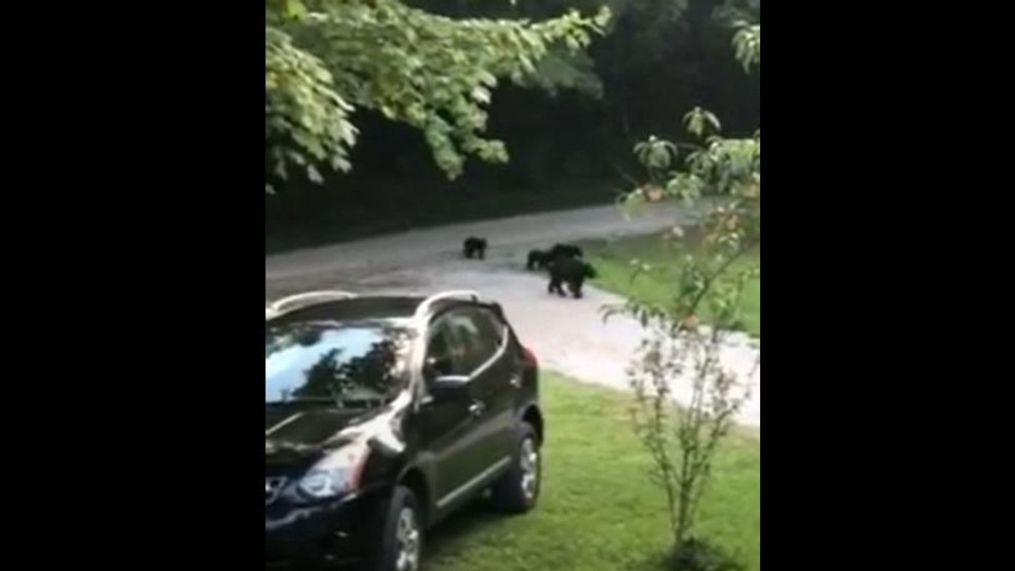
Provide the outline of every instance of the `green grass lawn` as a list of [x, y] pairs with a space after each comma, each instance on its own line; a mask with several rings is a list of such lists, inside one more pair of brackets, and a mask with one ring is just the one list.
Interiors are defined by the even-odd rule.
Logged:
[[[551, 373], [542, 376], [542, 400], [546, 417], [547, 439], [544, 448], [544, 481], [538, 506], [530, 513], [518, 516], [497, 515], [479, 503], [435, 527], [429, 540], [425, 571], [586, 571], [661, 570], [671, 541], [663, 491], [648, 481], [649, 457], [633, 435], [627, 412], [632, 398], [623, 392], [582, 384]], [[712, 484], [703, 503], [700, 524], [702, 534], [738, 556], [752, 571], [760, 569], [760, 442], [756, 432], [733, 433], [717, 459]]]
[[[582, 246], [586, 254], [597, 270], [599, 277], [592, 282], [595, 286], [634, 299], [647, 302], [668, 302], [674, 297], [676, 279], [683, 256], [695, 247], [695, 239], [690, 235], [683, 241], [667, 241], [656, 235], [583, 242]], [[746, 331], [756, 337], [760, 337], [760, 279], [754, 279], [748, 286], [745, 292], [742, 307], [744, 311]], [[633, 258], [654, 266], [653, 271], [635, 276], [631, 264]], [[742, 265], [760, 262], [760, 248], [744, 255]]]

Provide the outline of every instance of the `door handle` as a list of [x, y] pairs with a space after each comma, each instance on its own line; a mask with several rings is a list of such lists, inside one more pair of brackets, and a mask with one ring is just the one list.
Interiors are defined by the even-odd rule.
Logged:
[[510, 379], [509, 383], [512, 387], [516, 388], [520, 388], [522, 383], [520, 377], [516, 376], [515, 376]]
[[486, 410], [486, 406], [483, 402], [479, 401], [475, 401], [469, 406], [468, 410], [471, 415], [475, 417], [482, 416]]

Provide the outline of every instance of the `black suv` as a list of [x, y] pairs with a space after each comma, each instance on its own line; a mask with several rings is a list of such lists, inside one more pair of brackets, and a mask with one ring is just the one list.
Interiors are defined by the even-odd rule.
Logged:
[[283, 299], [266, 307], [266, 566], [316, 566], [358, 562], [378, 571], [413, 571], [420, 568], [423, 531], [486, 490], [493, 505], [507, 512], [524, 512], [534, 507], [540, 488], [540, 449], [544, 427], [538, 400], [538, 368], [533, 354], [521, 345], [498, 304], [482, 302], [474, 292], [447, 292], [425, 298], [413, 296], [356, 296], [342, 292], [315, 292]]

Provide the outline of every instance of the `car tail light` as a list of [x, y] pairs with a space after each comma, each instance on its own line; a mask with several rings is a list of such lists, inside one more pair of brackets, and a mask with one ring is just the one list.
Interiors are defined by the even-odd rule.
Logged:
[[535, 355], [531, 350], [526, 347], [522, 346], [521, 351], [524, 361], [527, 366], [531, 368], [536, 368], [538, 365], [538, 361]]

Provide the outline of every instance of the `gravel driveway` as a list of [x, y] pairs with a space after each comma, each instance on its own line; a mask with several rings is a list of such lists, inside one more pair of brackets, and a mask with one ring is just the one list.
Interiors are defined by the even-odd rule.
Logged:
[[[523, 270], [526, 251], [561, 241], [645, 234], [687, 219], [672, 206], [652, 208], [627, 221], [615, 207], [607, 206], [538, 214], [448, 226], [331, 245], [325, 247], [266, 257], [266, 298], [271, 298], [298, 291], [328, 287], [366, 293], [425, 293], [449, 289], [472, 289], [500, 302], [524, 343], [535, 351], [543, 367], [553, 369], [583, 381], [627, 389], [625, 370], [643, 333], [635, 320], [616, 315], [604, 323], [599, 310], [603, 305], [623, 302], [621, 297], [588, 286], [582, 300], [560, 298], [546, 293], [546, 278], [540, 273]], [[744, 334], [731, 337], [722, 355], [723, 363], [746, 378], [760, 353]], [[740, 424], [760, 428], [760, 365], [752, 381], [752, 397], [738, 417]], [[470, 235], [486, 237], [490, 243], [486, 261], [463, 260], [460, 253], [461, 240]], [[686, 385], [674, 395], [679, 401], [687, 398]]]

